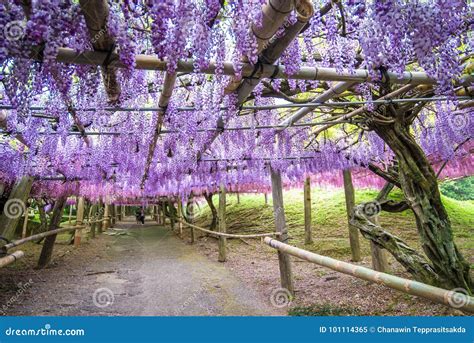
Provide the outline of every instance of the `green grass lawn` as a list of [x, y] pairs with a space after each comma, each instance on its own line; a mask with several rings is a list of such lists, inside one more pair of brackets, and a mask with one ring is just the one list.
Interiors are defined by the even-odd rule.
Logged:
[[[303, 190], [297, 189], [284, 191], [284, 203], [291, 244], [321, 254], [337, 258], [350, 259], [350, 251], [344, 193], [343, 189], [332, 189], [312, 188], [312, 226], [314, 243], [310, 245], [304, 245], [304, 221]], [[235, 195], [227, 195], [227, 231], [233, 233], [243, 233], [270, 232], [274, 231], [274, 221], [271, 194], [268, 195], [269, 204], [265, 205], [264, 194], [240, 194], [240, 205]], [[465, 256], [473, 263], [474, 253], [474, 201], [461, 201], [443, 196], [443, 200], [452, 223], [456, 243]], [[387, 230], [403, 239], [411, 246], [420, 249], [416, 227], [413, 214], [409, 210], [402, 213], [382, 213], [380, 217], [380, 224]], [[378, 195], [378, 190], [357, 190], [356, 195], [356, 204], [373, 200]], [[211, 215], [208, 207], [204, 200], [201, 204], [201, 210], [197, 225], [206, 226], [211, 223]], [[367, 240], [360, 236], [362, 256], [370, 256], [370, 247]], [[389, 197], [393, 199], [399, 199], [403, 196], [400, 191], [394, 190]], [[214, 195], [213, 200], [214, 204], [218, 207], [218, 196]]]

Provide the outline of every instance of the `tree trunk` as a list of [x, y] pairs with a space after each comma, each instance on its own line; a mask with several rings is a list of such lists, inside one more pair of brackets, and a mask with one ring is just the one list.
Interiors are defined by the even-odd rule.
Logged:
[[473, 291], [473, 284], [469, 274], [469, 265], [457, 248], [453, 240], [451, 224], [446, 211], [442, 203], [438, 187], [438, 181], [435, 173], [421, 148], [410, 134], [406, 125], [402, 125], [398, 119], [394, 125], [376, 127], [375, 131], [389, 146], [395, 154], [398, 162], [399, 181], [407, 203], [415, 215], [418, 230], [424, 252], [431, 262], [433, 269], [438, 277], [437, 283], [441, 286], [448, 289], [456, 287], [463, 288], [471, 292]]
[[311, 213], [311, 181], [309, 177], [308, 176], [305, 180], [304, 187], [304, 210], [305, 232], [305, 244], [312, 244], [311, 219], [312, 218]]
[[[224, 184], [220, 185], [219, 202], [219, 227], [218, 231], [222, 233], [226, 233], [226, 189]], [[227, 254], [227, 242], [226, 237], [219, 236], [218, 241], [218, 251], [219, 249], [218, 258], [218, 262], [225, 262]], [[212, 202], [212, 198], [210, 198], [211, 204]]]
[[217, 210], [212, 200], [213, 194], [211, 193], [204, 193], [204, 196], [207, 202], [212, 214], [212, 221], [209, 229], [213, 231], [216, 229], [217, 223], [217, 219], [218, 215]]
[[357, 262], [361, 260], [359, 236], [357, 229], [351, 223], [351, 214], [353, 211], [355, 203], [355, 197], [351, 174], [350, 170], [346, 169], [348, 170], [343, 170], [343, 177], [345, 197], [346, 206], [346, 210], [348, 221], [349, 239], [350, 243], [352, 259], [353, 262]]
[[[40, 256], [37, 266], [37, 268], [43, 268], [49, 264], [53, 251], [54, 245], [56, 240], [57, 234], [46, 237], [45, 239]], [[49, 226], [49, 230], [54, 230], [59, 228], [67, 198], [66, 196], [61, 196], [56, 202], [53, 210], [53, 214]]]

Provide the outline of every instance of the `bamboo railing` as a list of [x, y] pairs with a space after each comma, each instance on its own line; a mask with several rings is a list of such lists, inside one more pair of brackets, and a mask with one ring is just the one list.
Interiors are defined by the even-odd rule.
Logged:
[[24, 257], [24, 252], [19, 250], [18, 250], [4, 257], [0, 258], [0, 268], [2, 268], [7, 265], [12, 263], [19, 259]]
[[48, 231], [21, 239], [13, 241], [0, 247], [0, 252], [5, 252], [9, 249], [13, 248], [31, 241], [39, 239], [56, 234], [60, 233], [74, 230], [83, 229], [87, 226], [84, 225], [80, 225], [78, 226], [66, 227]]
[[402, 292], [408, 294], [417, 296], [445, 305], [470, 313], [474, 313], [474, 298], [465, 294], [436, 287], [416, 281], [403, 278], [381, 272], [378, 272], [368, 268], [337, 260], [326, 256], [316, 254], [281, 242], [272, 238], [266, 237], [263, 241], [271, 247], [276, 249], [281, 252], [286, 253], [299, 258], [357, 278], [377, 283]]
[[217, 236], [229, 238], [257, 238], [275, 236], [279, 236], [280, 234], [276, 232], [271, 233], [253, 234], [248, 235], [242, 234], [232, 234], [215, 231], [209, 230], [189, 223], [185, 221], [177, 219], [179, 223], [180, 222], [190, 227], [191, 228], [199, 230], [203, 232], [209, 233]]

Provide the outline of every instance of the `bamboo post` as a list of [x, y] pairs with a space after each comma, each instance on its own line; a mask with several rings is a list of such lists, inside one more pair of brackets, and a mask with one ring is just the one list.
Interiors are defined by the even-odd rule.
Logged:
[[2, 215], [0, 217], [0, 236], [9, 239], [13, 238], [14, 234], [22, 215], [26, 208], [26, 203], [30, 193], [33, 182], [33, 178], [28, 176], [24, 176], [16, 182], [11, 192], [8, 200], [5, 204]]
[[169, 214], [170, 224], [171, 230], [174, 230], [175, 226], [174, 209], [174, 204], [171, 198], [172, 197], [169, 197], [168, 202], [169, 210]]
[[110, 221], [110, 205], [106, 204], [104, 206], [104, 214], [103, 223], [104, 223], [103, 227], [103, 231], [107, 231], [110, 227], [111, 222]]
[[106, 230], [105, 227], [104, 214], [105, 216], [105, 207], [102, 201], [103, 200], [99, 200], [98, 209], [98, 220], [100, 220], [97, 227], [98, 229], [98, 233], [100, 234], [104, 231], [102, 230]]
[[115, 227], [116, 221], [116, 217], [115, 206], [116, 205], [113, 204], [109, 205], [110, 209], [109, 207], [110, 215], [110, 219], [111, 227]]
[[182, 219], [183, 221], [182, 206], [182, 199], [180, 198], [178, 198], [178, 218], [179, 222], [178, 224], [179, 232], [179, 236], [182, 237], [183, 233], [183, 226]]
[[158, 212], [157, 220], [158, 224], [159, 225], [163, 225], [162, 213], [161, 209], [163, 208], [161, 206], [162, 202], [160, 201], [157, 208]]
[[92, 221], [90, 229], [91, 229], [91, 237], [94, 238], [96, 237], [97, 220], [98, 220], [97, 216], [98, 206], [97, 204], [93, 204], [90, 210], [89, 221]]
[[349, 169], [345, 169], [343, 172], [344, 189], [345, 195], [346, 209], [348, 221], [349, 235], [350, 244], [352, 256], [352, 261], [357, 262], [361, 260], [360, 246], [358, 230], [350, 224], [351, 215], [353, 211], [355, 203], [355, 196], [354, 189], [352, 181], [351, 173]]
[[[83, 224], [84, 216], [84, 197], [79, 197], [77, 201], [76, 225], [76, 226], [80, 226]], [[74, 234], [74, 246], [79, 246], [81, 242], [83, 231], [81, 228], [80, 230], [76, 230]]]
[[312, 238], [311, 219], [312, 221], [311, 208], [311, 188], [310, 179], [308, 176], [305, 180], [304, 187], [304, 209], [305, 231], [305, 244], [310, 244], [313, 242]]
[[24, 219], [22, 231], [22, 238], [25, 238], [27, 234], [28, 220], [29, 208], [26, 208], [25, 211], [24, 215]]
[[[221, 184], [220, 189], [219, 197], [218, 220], [218, 230], [222, 233], [226, 233], [226, 189], [224, 184]], [[226, 237], [219, 236], [218, 243], [219, 252], [218, 259], [219, 262], [225, 262], [227, 254], [227, 242]]]
[[117, 222], [120, 222], [122, 220], [121, 217], [121, 206], [119, 205], [115, 205], [116, 218]]
[[[191, 224], [195, 223], [194, 222], [194, 209], [192, 203], [193, 205], [194, 198], [193, 194], [191, 194], [188, 200], [187, 207], [187, 211]], [[195, 241], [195, 231], [193, 227], [191, 225], [190, 228], [190, 242], [192, 245]]]
[[[54, 246], [56, 240], [57, 234], [53, 234], [46, 237], [44, 241], [40, 256], [37, 264], [38, 268], [42, 268], [49, 264], [53, 252]], [[49, 226], [49, 231], [51, 231], [59, 228], [60, 225], [64, 207], [66, 203], [67, 197], [63, 196], [56, 200], [55, 207], [54, 205], [52, 217]]]
[[[278, 238], [280, 241], [286, 243], [288, 240], [286, 221], [284, 209], [282, 183], [280, 171], [277, 171], [270, 167], [271, 175], [272, 191], [274, 215], [275, 219], [276, 232], [280, 234]], [[278, 255], [281, 281], [281, 286], [289, 291], [293, 296], [294, 292], [294, 289], [292, 277], [291, 264], [290, 256], [285, 253], [278, 251]]]
[[68, 224], [71, 225], [72, 223], [72, 215], [73, 207], [72, 203], [69, 207], [69, 211]]

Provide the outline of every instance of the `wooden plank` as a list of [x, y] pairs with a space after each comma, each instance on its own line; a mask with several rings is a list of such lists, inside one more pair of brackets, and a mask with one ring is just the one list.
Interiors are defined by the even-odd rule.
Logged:
[[[287, 243], [288, 239], [288, 235], [285, 214], [284, 210], [283, 195], [281, 175], [281, 172], [270, 168], [271, 172], [272, 191], [274, 215], [275, 221], [276, 232], [280, 234], [277, 238], [282, 242]], [[294, 292], [290, 257], [288, 254], [278, 251], [278, 255], [281, 281], [281, 286], [289, 291], [293, 296]]]
[[344, 188], [345, 196], [346, 208], [348, 223], [349, 232], [349, 236], [352, 258], [352, 262], [357, 262], [361, 260], [360, 246], [358, 229], [350, 224], [351, 215], [353, 211], [355, 203], [355, 196], [350, 169], [347, 169], [343, 171]]
[[305, 180], [304, 187], [304, 211], [305, 233], [305, 244], [310, 244], [313, 242], [312, 237], [312, 232], [311, 223], [312, 219], [311, 210], [311, 190], [310, 179], [308, 176]]
[[[218, 220], [218, 231], [221, 233], [226, 233], [226, 189], [224, 184], [221, 184], [220, 189], [219, 197]], [[219, 250], [218, 261], [221, 262], [225, 262], [227, 255], [227, 241], [226, 237], [220, 236], [218, 240], [218, 246]]]

